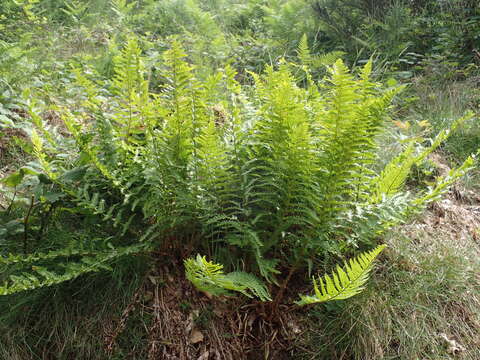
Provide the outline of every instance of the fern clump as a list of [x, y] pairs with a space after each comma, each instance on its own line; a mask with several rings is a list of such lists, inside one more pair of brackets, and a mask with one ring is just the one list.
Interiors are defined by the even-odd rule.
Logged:
[[[473, 157], [424, 192], [414, 195], [404, 190], [404, 183], [412, 166], [419, 163], [448, 137], [450, 130], [445, 130], [428, 146], [420, 139], [410, 140], [403, 152], [379, 171], [377, 165], [381, 151], [377, 139], [384, 132], [392, 99], [402, 88], [385, 88], [370, 79], [372, 63], [368, 63], [356, 74], [352, 74], [340, 59], [328, 68], [328, 74], [322, 81], [314, 82], [308, 66], [316, 61], [305, 49], [305, 38], [301, 46], [302, 69], [306, 74], [301, 87], [293, 71], [298, 68], [284, 61], [276, 67], [268, 66], [262, 74], [251, 73], [252, 83], [247, 87], [237, 83], [235, 70], [228, 66], [209, 76], [202, 75], [189, 61], [179, 42], [174, 41], [158, 67], [160, 90], [152, 93], [148, 80], [151, 75], [136, 40], [132, 37], [115, 60], [115, 76], [100, 88], [98, 79], [76, 69], [77, 86], [83, 89], [84, 97], [76, 107], [55, 107], [66, 127], [62, 131], [42, 121], [35, 102], [29, 101], [31, 122], [20, 125], [28, 129], [31, 141], [30, 153], [36, 158], [22, 174], [22, 181], [38, 179], [37, 191], [54, 191], [59, 197], [38, 197], [44, 206], [61, 204], [61, 211], [93, 218], [108, 230], [110, 254], [105, 247], [105, 263], [124, 255], [158, 246], [175, 250], [187, 248], [205, 254], [235, 271], [225, 274], [220, 266], [201, 257], [185, 260], [186, 274], [198, 288], [213, 294], [235, 291], [267, 301], [271, 297], [259, 278], [272, 285], [279, 284], [286, 272], [310, 270], [329, 257], [338, 257], [357, 248], [371, 248], [379, 235], [442, 194], [457, 179], [473, 166]], [[382, 249], [378, 247], [354, 260], [343, 270], [337, 269], [337, 274], [314, 282], [315, 297], [302, 297], [301, 304], [351, 296], [363, 287], [373, 259]], [[49, 281], [30, 280], [33, 285], [17, 286], [21, 281], [14, 277], [3, 293], [57, 283], [64, 277], [45, 273]], [[72, 270], [76, 277], [90, 269], [79, 266]], [[41, 256], [32, 254], [30, 263]], [[3, 183], [12, 185], [11, 177]]]

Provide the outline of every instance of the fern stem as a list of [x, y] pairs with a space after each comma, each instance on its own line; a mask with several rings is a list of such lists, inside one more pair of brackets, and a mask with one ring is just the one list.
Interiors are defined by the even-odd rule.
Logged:
[[290, 269], [288, 274], [285, 280], [282, 284], [280, 289], [275, 298], [272, 305], [272, 310], [270, 316], [273, 316], [276, 312], [281, 301], [283, 297], [288, 284], [290, 281], [294, 273], [296, 272], [298, 264], [298, 260]]
[[24, 232], [23, 247], [23, 251], [26, 256], [27, 253], [27, 245], [28, 227], [28, 223], [31, 212], [34, 206], [34, 203], [35, 197], [33, 194], [31, 197], [31, 202], [28, 210], [26, 215], [24, 219]]
[[6, 212], [7, 217], [10, 213], [17, 194], [17, 187], [15, 187], [14, 190], [13, 196], [11, 201], [6, 211]]
[[40, 242], [42, 239], [44, 232], [47, 227], [49, 220], [56, 206], [55, 202], [49, 205], [46, 215], [42, 217], [39, 231], [38, 232], [37, 238], [37, 242]]

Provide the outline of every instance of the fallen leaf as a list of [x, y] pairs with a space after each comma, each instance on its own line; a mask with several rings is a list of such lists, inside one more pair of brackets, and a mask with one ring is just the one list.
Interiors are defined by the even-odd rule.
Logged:
[[197, 360], [208, 360], [209, 358], [209, 351], [205, 351]]
[[196, 329], [194, 329], [191, 334], [190, 338], [190, 342], [193, 344], [195, 344], [203, 341], [204, 340], [204, 336], [202, 332]]
[[408, 130], [410, 127], [410, 123], [408, 121], [404, 122], [398, 121], [394, 121], [394, 124], [399, 128], [404, 130]]
[[159, 283], [158, 279], [159, 281], [159, 277], [154, 277], [156, 276], [149, 275], [148, 278], [153, 285], [157, 285]]

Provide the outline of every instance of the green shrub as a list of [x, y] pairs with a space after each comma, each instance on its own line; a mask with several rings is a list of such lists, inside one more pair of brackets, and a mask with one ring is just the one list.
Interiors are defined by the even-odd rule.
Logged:
[[[298, 87], [289, 63], [283, 62], [277, 68], [267, 67], [263, 75], [251, 73], [254, 85], [242, 87], [235, 79], [235, 72], [229, 65], [203, 80], [196, 76], [197, 69], [186, 61], [186, 55], [177, 41], [163, 55], [160, 93], [149, 93], [147, 70], [136, 40], [130, 39], [121, 54], [115, 57], [115, 77], [100, 88], [90, 76], [76, 70], [77, 83], [84, 91], [77, 108], [56, 108], [64, 121], [65, 129], [59, 129], [41, 119], [34, 100], [29, 99], [31, 122], [29, 131], [35, 162], [4, 179], [3, 184], [27, 193], [28, 214], [36, 204], [60, 204], [61, 211], [91, 217], [109, 231], [110, 237], [100, 247], [87, 250], [72, 244], [57, 244], [58, 248], [44, 253], [3, 255], [0, 260], [6, 270], [2, 276], [6, 282], [0, 293], [7, 294], [66, 281], [83, 273], [107, 269], [113, 260], [156, 247], [167, 249], [170, 254], [203, 253], [243, 276], [224, 275], [214, 263], [197, 260], [198, 274], [211, 270], [203, 279], [213, 279], [211, 285], [227, 284], [226, 288], [267, 298], [253, 274], [272, 284], [282, 283], [279, 298], [293, 273], [310, 271], [331, 256], [339, 256], [376, 245], [379, 235], [442, 194], [450, 184], [473, 166], [472, 157], [424, 192], [414, 195], [404, 191], [403, 186], [412, 166], [419, 163], [448, 137], [450, 130], [444, 130], [427, 146], [420, 146], [422, 139], [411, 142], [379, 172], [374, 170], [381, 150], [376, 140], [383, 131], [391, 100], [400, 88], [385, 88], [369, 80], [370, 62], [355, 77], [340, 60], [335, 63], [323, 81], [314, 83], [305, 64], [305, 87]], [[378, 250], [363, 254], [344, 271], [360, 277], [355, 288], [361, 287]], [[335, 285], [327, 280], [327, 293], [348, 289], [348, 280], [339, 269], [333, 277]], [[189, 261], [190, 274], [195, 273], [195, 262]], [[320, 291], [315, 286], [318, 299], [327, 294]]]

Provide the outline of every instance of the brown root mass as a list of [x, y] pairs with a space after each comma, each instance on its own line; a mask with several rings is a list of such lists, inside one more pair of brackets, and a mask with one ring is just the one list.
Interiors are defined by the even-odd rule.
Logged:
[[[134, 295], [130, 304], [125, 308], [121, 317], [116, 323], [113, 330], [107, 330], [104, 338], [105, 349], [108, 354], [114, 353], [117, 339], [126, 326], [128, 318], [134, 309], [151, 318], [150, 324], [146, 328], [148, 360], [161, 359], [181, 360], [185, 359], [210, 360], [275, 359], [291, 359], [295, 349], [295, 340], [301, 337], [303, 330], [298, 315], [286, 306], [280, 306], [280, 310], [273, 320], [269, 320], [261, 303], [252, 302], [247, 299], [222, 297], [214, 298], [199, 292], [191, 285], [181, 272], [173, 272], [165, 267], [159, 267], [147, 275], [143, 284]], [[132, 359], [136, 358], [132, 352]], [[183, 269], [179, 266], [174, 268]]]

